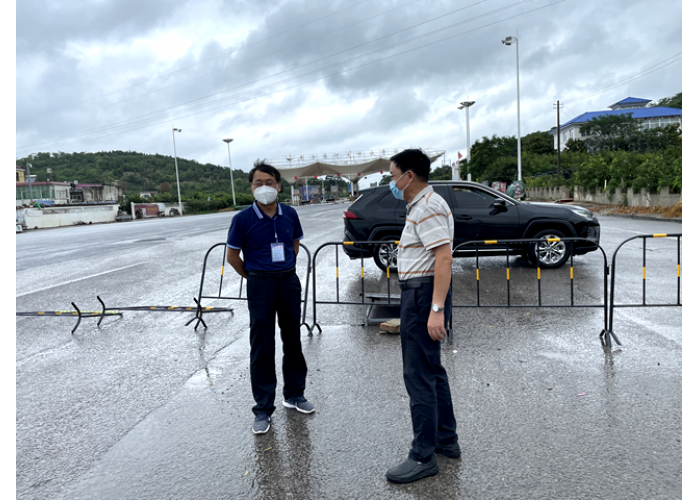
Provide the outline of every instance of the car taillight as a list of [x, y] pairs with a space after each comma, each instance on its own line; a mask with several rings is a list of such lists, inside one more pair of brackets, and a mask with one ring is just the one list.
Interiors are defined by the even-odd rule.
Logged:
[[344, 211], [343, 214], [343, 218], [346, 219], [359, 219], [359, 217], [355, 214], [352, 212], [348, 211]]

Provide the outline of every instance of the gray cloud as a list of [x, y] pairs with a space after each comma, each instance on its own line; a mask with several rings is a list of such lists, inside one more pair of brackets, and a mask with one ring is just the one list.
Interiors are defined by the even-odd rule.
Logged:
[[[33, 151], [130, 149], [150, 153], [171, 154], [170, 124], [184, 128], [178, 153], [201, 161], [227, 164], [221, 137], [235, 133], [236, 161], [249, 166], [256, 157], [401, 145], [406, 142], [446, 150], [453, 156], [465, 149], [464, 112], [456, 110], [457, 102], [468, 97], [478, 102], [470, 111], [472, 140], [484, 135], [515, 135], [515, 48], [502, 45], [500, 39], [517, 33], [520, 43], [521, 134], [554, 126], [557, 118], [551, 103], [596, 92], [682, 51], [681, 2], [601, 0], [586, 2], [571, 0], [529, 13], [553, 0], [534, 0], [509, 9], [513, 1], [492, 0], [375, 42], [378, 38], [474, 3], [440, 0], [364, 2], [313, 24], [309, 22], [361, 2], [351, 0], [319, 3], [302, 0], [229, 3], [218, 1], [179, 4], [107, 0], [95, 4], [65, 0], [59, 10], [42, 0], [26, 0], [17, 4], [17, 135], [18, 157]], [[680, 63], [566, 106], [562, 122], [586, 110], [602, 109], [629, 94], [656, 100], [682, 91]], [[179, 44], [186, 41], [191, 48], [176, 61], [132, 44], [136, 40], [146, 40], [171, 32]], [[371, 108], [318, 125], [314, 119], [323, 103], [341, 104], [348, 110], [373, 100]], [[99, 55], [68, 53], [75, 44], [99, 48]], [[412, 42], [410, 38], [438, 29], [436, 33]], [[401, 46], [361, 56], [405, 41]], [[448, 25], [470, 20], [453, 29]]]

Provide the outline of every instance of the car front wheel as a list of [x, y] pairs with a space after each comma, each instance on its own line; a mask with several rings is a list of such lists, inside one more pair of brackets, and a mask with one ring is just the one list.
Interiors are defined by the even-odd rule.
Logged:
[[[544, 268], [557, 268], [563, 265], [569, 257], [570, 251], [569, 245], [561, 241], [545, 241], [541, 243], [530, 243], [529, 258], [533, 265]], [[544, 239], [564, 238], [566, 236], [559, 231], [550, 229], [538, 232], [533, 238]]]
[[395, 242], [399, 240], [399, 237], [395, 237], [386, 237], [382, 239], [382, 243], [375, 245], [373, 254], [375, 263], [379, 269], [386, 273], [387, 268], [389, 268], [391, 273], [397, 272], [398, 247]]

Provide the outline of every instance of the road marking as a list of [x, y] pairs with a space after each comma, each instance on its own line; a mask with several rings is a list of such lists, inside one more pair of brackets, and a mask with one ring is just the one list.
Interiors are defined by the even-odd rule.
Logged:
[[68, 284], [77, 282], [103, 275], [109, 274], [115, 272], [143, 265], [144, 264], [139, 263], [115, 269], [94, 274], [80, 278], [53, 285], [48, 287], [38, 289], [28, 292], [17, 294], [16, 297], [17, 298], [25, 296], [63, 286]]

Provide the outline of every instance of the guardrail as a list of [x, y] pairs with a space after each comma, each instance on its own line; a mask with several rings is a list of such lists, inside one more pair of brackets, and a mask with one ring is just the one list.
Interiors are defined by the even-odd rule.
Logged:
[[[242, 292], [244, 278], [240, 276], [239, 292], [237, 297], [222, 296], [223, 287], [226, 264], [226, 243], [222, 242], [214, 245], [206, 252], [203, 263], [197, 302], [197, 309], [196, 316], [186, 324], [189, 325], [192, 321], [198, 320], [194, 327], [196, 331], [200, 323], [207, 329], [207, 326], [203, 319], [202, 314], [203, 310], [202, 305], [202, 299], [229, 300], [238, 300], [247, 301], [247, 297], [243, 297]], [[214, 249], [223, 245], [223, 251], [218, 293], [217, 295], [204, 295], [204, 287], [207, 264], [210, 255]], [[300, 326], [305, 326], [310, 336], [312, 330], [306, 322], [306, 315], [308, 299], [308, 288], [311, 263], [311, 255], [306, 245], [300, 244], [300, 248], [304, 250], [307, 256], [306, 283], [304, 289], [304, 297], [302, 298], [303, 308], [303, 312], [301, 318], [302, 322]]]
[[[614, 309], [619, 308], [669, 307], [682, 307], [681, 298], [681, 233], [658, 233], [656, 234], [638, 235], [624, 241], [618, 246], [613, 255], [612, 261], [609, 318], [609, 332], [615, 339], [619, 343], [613, 331]], [[647, 248], [646, 243], [648, 238], [676, 238], [677, 242], [676, 281], [677, 279], [676, 294], [676, 304], [648, 304], [646, 300], [646, 291], [647, 279], [646, 272], [647, 268], [646, 263], [646, 256]], [[618, 253], [621, 248], [628, 243], [639, 239], [643, 239], [642, 252], [642, 304], [615, 304], [615, 289], [616, 267]], [[607, 347], [611, 346], [608, 339]]]

